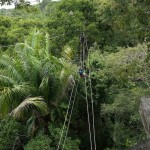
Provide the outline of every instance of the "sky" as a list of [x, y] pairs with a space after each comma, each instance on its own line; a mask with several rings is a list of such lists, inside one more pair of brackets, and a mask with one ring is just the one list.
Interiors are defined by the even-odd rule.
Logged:
[[[11, 9], [15, 7], [14, 4], [10, 4], [12, 5], [6, 5], [0, 6], [0, 9], [4, 9], [2, 8], [7, 9]], [[25, 0], [28, 1], [32, 4], [30, 5], [33, 5], [38, 3], [37, 0]]]
[[[10, 4], [12, 5], [5, 5], [1, 6], [0, 4], [0, 9], [13, 9], [15, 7], [14, 4]], [[32, 5], [37, 4], [39, 0], [27, 0], [25, 1], [29, 1], [31, 4]], [[52, 0], [55, 1], [59, 1], [57, 0]], [[43, 0], [40, 0], [41, 1]]]

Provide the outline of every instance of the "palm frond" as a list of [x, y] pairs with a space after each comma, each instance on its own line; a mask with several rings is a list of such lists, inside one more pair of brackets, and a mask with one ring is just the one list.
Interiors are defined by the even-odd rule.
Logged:
[[4, 56], [0, 57], [0, 68], [4, 68], [7, 69], [7, 73], [9, 74], [9, 77], [13, 77], [13, 79], [17, 79], [17, 81], [21, 81], [22, 79], [22, 77], [17, 69], [14, 65], [12, 60], [9, 56], [3, 55]]
[[[42, 68], [41, 63], [41, 61], [39, 57], [37, 56], [36, 55], [35, 49], [34, 49], [27, 44], [21, 44], [20, 46], [19, 44], [16, 50], [16, 52], [17, 54], [23, 69], [24, 75], [25, 75], [27, 80], [33, 81], [34, 83], [39, 79], [37, 78], [41, 68]], [[24, 49], [21, 49], [23, 50], [18, 49], [19, 47]]]
[[54, 74], [56, 70], [56, 68], [54, 64], [52, 64], [49, 60], [45, 60], [42, 62], [42, 66], [41, 73], [40, 73], [42, 77], [46, 77], [50, 75], [50, 74]]
[[42, 80], [41, 85], [40, 83], [39, 90], [40, 90], [42, 95], [43, 95], [45, 99], [48, 99], [49, 97], [49, 85], [50, 87], [49, 82], [49, 78], [48, 77], [44, 77]]
[[28, 49], [27, 49], [25, 44], [24, 43], [22, 44], [18, 44], [16, 47], [16, 53], [17, 55], [23, 70], [24, 74], [24, 75], [29, 76], [31, 69], [32, 68], [28, 58], [28, 55], [30, 55], [31, 51], [28, 52]]
[[14, 117], [18, 118], [22, 118], [25, 114], [33, 111], [34, 110], [35, 110], [43, 114], [48, 114], [48, 108], [46, 103], [45, 103], [43, 98], [41, 97], [30, 97], [32, 98], [28, 98], [23, 101], [20, 105], [13, 110], [10, 114], [11, 115]]
[[[17, 106], [23, 99], [29, 95], [36, 95], [36, 90], [31, 84], [27, 83], [23, 83], [19, 85], [13, 85], [13, 87], [2, 87], [4, 88], [0, 90], [0, 113], [3, 114], [7, 113], [13, 108]], [[6, 107], [7, 105], [7, 109]]]
[[73, 57], [73, 53], [71, 47], [70, 47], [66, 45], [64, 48], [64, 49], [62, 53], [63, 58], [65, 58], [65, 60], [70, 62], [71, 61]]
[[51, 102], [56, 100], [61, 94], [60, 95], [61, 88], [62, 86], [60, 82], [59, 75], [54, 74], [50, 74], [49, 76], [44, 77], [39, 87], [39, 90], [46, 100], [46, 101], [49, 107], [51, 104]]
[[61, 67], [62, 69], [63, 65], [61, 59], [58, 58], [54, 56], [50, 56], [50, 59], [51, 63], [55, 64], [56, 66], [60, 68]]
[[45, 43], [46, 47], [45, 45], [45, 51], [46, 55], [48, 55], [52, 53], [50, 52], [49, 51], [49, 46], [50, 48], [49, 41], [49, 35], [50, 34], [46, 33], [45, 38]]
[[0, 87], [5, 86], [10, 86], [16, 84], [16, 81], [13, 79], [7, 76], [0, 74]]
[[31, 48], [32, 46], [35, 50], [36, 49], [40, 48], [40, 43], [39, 42], [41, 38], [42, 33], [38, 30], [35, 29], [33, 32], [32, 37], [31, 44]]

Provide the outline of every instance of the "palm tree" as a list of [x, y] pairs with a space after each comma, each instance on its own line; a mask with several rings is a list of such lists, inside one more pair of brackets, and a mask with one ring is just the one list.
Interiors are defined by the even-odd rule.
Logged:
[[[74, 68], [71, 63], [69, 59], [59, 58], [53, 56], [49, 51], [48, 38], [48, 34], [45, 35], [39, 32], [34, 30], [26, 41], [25, 43], [18, 43], [15, 48], [13, 55], [6, 53], [0, 56], [0, 113], [3, 117], [11, 112], [11, 115], [15, 117], [22, 117], [29, 108], [33, 108], [31, 114], [36, 110], [43, 114], [47, 114], [48, 109], [46, 108], [46, 104], [50, 111], [50, 109], [52, 104], [56, 104], [65, 96], [65, 92], [68, 84], [68, 78], [69, 74], [73, 73]], [[39, 98], [40, 95], [43, 98]], [[67, 56], [67, 52], [66, 53]]]

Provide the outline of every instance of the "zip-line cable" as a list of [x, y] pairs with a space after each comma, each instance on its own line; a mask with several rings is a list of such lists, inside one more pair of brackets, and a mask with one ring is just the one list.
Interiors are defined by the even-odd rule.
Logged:
[[[54, 36], [49, 39], [50, 40], [55, 39], [56, 37], [60, 37], [71, 34], [68, 32], [69, 33], [64, 33], [58, 36]], [[0, 49], [2, 47], [9, 47], [16, 46], [16, 44], [11, 44], [13, 45], [0, 45]], [[145, 30], [148, 31], [149, 29], [147, 25], [146, 28], [142, 29], [144, 32]], [[122, 33], [115, 33], [115, 35], [122, 35]], [[124, 28], [121, 29], [125, 29], [129, 29], [128, 30], [132, 28], [130, 27], [126, 28], [128, 27]], [[134, 33], [136, 29], [137, 29], [139, 28], [135, 27], [133, 29]], [[75, 30], [78, 32], [80, 30]], [[17, 44], [18, 44], [18, 43], [17, 42]]]
[[[86, 98], [87, 110], [88, 122], [89, 132], [90, 138], [90, 142], [91, 150], [93, 149], [92, 138], [91, 128], [90, 119], [89, 106], [88, 98], [88, 94], [87, 91], [88, 93], [87, 88], [86, 81], [87, 83], [86, 78], [85, 76], [85, 90]], [[86, 46], [85, 41], [85, 37], [83, 33], [83, 40], [84, 38], [83, 45], [83, 60], [84, 66], [85, 64], [85, 47], [84, 46]], [[86, 67], [86, 66], [83, 67], [87, 68]]]
[[59, 142], [57, 149], [58, 150], [59, 150], [63, 136], [65, 128], [65, 127], [67, 120], [68, 116], [71, 103], [72, 98], [75, 85], [76, 84], [74, 84], [72, 89], [70, 97], [68, 106], [67, 111], [65, 118], [65, 119], [61, 133], [60, 139]]
[[[64, 33], [58, 36], [54, 36], [48, 39], [50, 40], [54, 39], [58, 37], [61, 37], [68, 34], [67, 32], [66, 34]], [[9, 47], [14, 46], [14, 47], [18, 44], [21, 44], [19, 43], [15, 43], [17, 44], [10, 45], [0, 45], [0, 47]]]
[[6, 45], [8, 46], [4, 45], [0, 45], [0, 47], [9, 47], [16, 46], [16, 44], [14, 45]]
[[83, 59], [82, 57], [83, 61], [82, 64], [83, 62], [83, 67], [85, 67], [85, 49], [84, 45], [85, 47], [84, 43], [85, 37], [84, 36], [84, 32], [83, 35], [83, 42], [82, 46], [83, 50], [82, 48], [83, 55]]
[[[93, 125], [92, 123], [93, 129], [93, 134], [94, 142], [95, 150], [96, 150], [96, 142], [95, 129], [95, 119], [94, 110], [94, 106], [93, 93], [92, 88], [91, 77], [91, 73], [89, 69], [89, 80], [90, 90], [90, 94], [92, 106], [92, 117]], [[88, 69], [90, 67], [90, 63], [89, 54], [91, 53], [87, 52], [89, 53], [88, 56]], [[87, 45], [87, 41], [86, 44], [87, 49], [88, 48]]]
[[64, 149], [65, 144], [68, 133], [69, 128], [72, 115], [75, 102], [76, 98], [77, 91], [78, 87], [78, 81], [77, 83], [77, 87], [76, 85], [75, 93], [72, 106], [69, 119], [68, 122], [67, 128], [64, 141], [62, 146], [62, 150]]
[[92, 142], [92, 138], [91, 129], [90, 121], [89, 108], [88, 98], [87, 91], [86, 80], [86, 76], [85, 78], [85, 89], [86, 99], [87, 109], [88, 123], [89, 128], [90, 140], [91, 150], [93, 149], [92, 146], [93, 146]]
[[[87, 84], [87, 78], [85, 75], [85, 86], [85, 97], [87, 108], [86, 106], [87, 112], [88, 126], [90, 138], [90, 144], [91, 150], [93, 150], [93, 149], [93, 145], [95, 149], [94, 150], [96, 150], [96, 146], [95, 131], [95, 127], [94, 106], [93, 94], [92, 90], [91, 75], [90, 71], [89, 69], [88, 79], [89, 77], [89, 81]], [[68, 106], [67, 111], [65, 118], [65, 119], [61, 133], [60, 139], [59, 142], [57, 149], [58, 150], [62, 147], [61, 149], [63, 150], [66, 142], [66, 140], [68, 133], [69, 128], [72, 115], [75, 102], [76, 98], [77, 91], [78, 87], [79, 80], [76, 82], [78, 83], [73, 85], [70, 97]], [[88, 66], [89, 68], [90, 66], [90, 62], [88, 52], [87, 40], [84, 33], [82, 33], [80, 37], [80, 50], [79, 54], [80, 60], [80, 67], [85, 69], [86, 72], [86, 62], [85, 53], [87, 52]], [[92, 120], [93, 124], [91, 126], [90, 117], [89, 105], [88, 94], [88, 87], [86, 86], [89, 86], [90, 92], [90, 96], [92, 107]], [[92, 141], [92, 130], [93, 132], [93, 137], [94, 139]], [[67, 124], [67, 126], [65, 130], [66, 122]], [[73, 94], [74, 95], [74, 99], [73, 96]], [[86, 48], [86, 52], [85, 51]], [[72, 99], [73, 98], [73, 101]], [[68, 124], [67, 122], [68, 121]]]
[[90, 85], [90, 89], [91, 93], [90, 91], [91, 96], [92, 110], [92, 114], [93, 118], [92, 116], [93, 120], [93, 132], [94, 140], [95, 150], [96, 150], [96, 142], [95, 129], [95, 120], [94, 109], [94, 105], [93, 94], [92, 87], [91, 78], [91, 74], [89, 70], [89, 79]]

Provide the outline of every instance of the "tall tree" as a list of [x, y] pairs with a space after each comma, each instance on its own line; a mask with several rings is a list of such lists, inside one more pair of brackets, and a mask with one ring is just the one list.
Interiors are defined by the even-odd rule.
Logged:
[[[29, 117], [29, 113], [25, 113], [29, 110], [31, 110], [31, 115], [34, 115], [38, 117], [38, 114], [45, 115], [49, 113], [47, 107], [50, 108], [54, 105], [56, 106], [61, 99], [65, 97], [66, 88], [67, 88], [69, 80], [68, 81], [69, 74], [74, 73], [74, 68], [71, 63], [69, 59], [57, 58], [51, 55], [51, 52], [49, 51], [48, 34], [44, 35], [38, 31], [33, 31], [25, 43], [17, 44], [15, 50], [13, 54], [9, 55], [9, 53], [2, 54], [0, 58], [0, 90], [0, 113], [2, 117], [6, 115], [12, 111], [11, 115], [25, 119]], [[41, 95], [43, 98], [36, 97]], [[45, 36], [45, 40], [43, 40]], [[67, 51], [66, 54], [67, 56]]]

